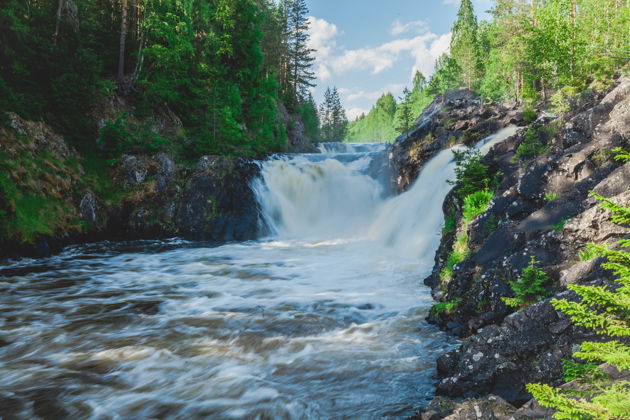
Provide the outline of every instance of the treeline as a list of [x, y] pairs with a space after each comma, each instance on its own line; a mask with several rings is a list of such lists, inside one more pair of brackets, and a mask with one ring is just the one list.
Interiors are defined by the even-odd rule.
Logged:
[[[313, 52], [308, 46], [308, 9], [302, 0], [217, 0], [5, 0], [0, 13], [0, 112], [13, 111], [27, 118], [46, 121], [81, 148], [92, 149], [97, 132], [93, 111], [98, 103], [110, 98], [122, 98], [138, 119], [146, 121], [162, 114], [181, 121], [184, 133], [177, 146], [183, 154], [193, 156], [206, 153], [250, 155], [281, 149], [287, 140], [287, 121], [279, 116], [287, 113], [302, 120], [308, 132], [314, 137], [319, 136], [319, 117], [317, 108], [309, 93], [315, 78], [312, 70]], [[115, 154], [125, 152], [155, 152], [169, 142], [151, 133], [152, 128], [134, 131], [125, 125], [126, 115], [120, 115], [116, 121], [108, 123], [100, 135], [104, 153]]]
[[[383, 107], [377, 104], [369, 114], [350, 124], [347, 141], [391, 141], [408, 127], [410, 113], [413, 119], [428, 105], [433, 97], [453, 88], [467, 87], [486, 99], [503, 102], [520, 101], [530, 107], [542, 102], [559, 111], [564, 110], [574, 97], [588, 89], [602, 89], [612, 82], [616, 71], [630, 61], [630, 6], [627, 0], [497, 0], [491, 12], [493, 20], [478, 22], [471, 0], [462, 0], [452, 31], [450, 53], [442, 56], [436, 62], [434, 75], [425, 83], [420, 84], [415, 81], [411, 91], [406, 91], [398, 104], [388, 105], [388, 118], [383, 118]], [[370, 130], [384, 134], [376, 138], [370, 134]], [[380, 105], [390, 100], [381, 98]]]

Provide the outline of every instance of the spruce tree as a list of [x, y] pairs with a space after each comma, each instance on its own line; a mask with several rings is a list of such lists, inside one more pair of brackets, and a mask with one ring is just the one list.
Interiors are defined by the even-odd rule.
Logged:
[[[412, 111], [411, 107], [412, 93], [409, 89], [405, 87], [403, 91], [403, 95], [404, 96], [400, 97], [401, 102], [397, 109], [397, 118], [398, 122], [397, 129], [401, 134], [407, 132], [411, 129], [413, 122], [413, 118]], [[415, 77], [413, 82], [416, 82]]]
[[462, 0], [461, 2], [456, 21], [452, 29], [452, 37], [450, 47], [452, 56], [460, 67], [463, 83], [470, 89], [476, 88], [480, 77], [480, 66], [481, 64], [479, 55], [478, 28], [477, 19], [474, 13], [473, 6], [471, 0]]
[[286, 24], [287, 38], [286, 80], [284, 81], [283, 92], [285, 103], [290, 110], [296, 110], [299, 104], [306, 100], [309, 88], [314, 86], [315, 77], [312, 68], [315, 59], [313, 55], [314, 51], [308, 47], [309, 33], [309, 23], [307, 19], [308, 11], [305, 0], [283, 0], [282, 5], [287, 20]]
[[341, 103], [340, 96], [336, 88], [330, 89], [328, 87], [324, 95], [324, 101], [320, 107], [321, 135], [322, 141], [333, 142], [340, 142], [345, 139], [347, 132], [348, 121], [343, 107]]

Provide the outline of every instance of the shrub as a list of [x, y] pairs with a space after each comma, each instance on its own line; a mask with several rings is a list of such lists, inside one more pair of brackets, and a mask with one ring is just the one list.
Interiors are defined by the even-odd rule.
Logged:
[[442, 235], [444, 235], [455, 230], [457, 226], [457, 221], [455, 216], [453, 215], [449, 215], [445, 220], [444, 225], [442, 229]]
[[478, 150], [472, 149], [468, 149], [464, 151], [453, 151], [456, 164], [455, 172], [456, 176], [456, 181], [448, 181], [453, 185], [458, 185], [457, 195], [461, 199], [480, 190], [488, 190], [494, 182], [491, 176], [489, 166], [482, 162], [482, 157]]
[[598, 364], [590, 362], [578, 362], [568, 359], [562, 359], [563, 376], [563, 380], [567, 382], [580, 379], [589, 379], [593, 378], [602, 377], [597, 373], [602, 371], [597, 371]]
[[537, 125], [531, 125], [525, 132], [525, 137], [521, 144], [517, 147], [516, 154], [521, 160], [537, 156], [542, 154], [548, 150], [548, 147], [541, 142], [539, 134], [541, 127]]
[[537, 119], [537, 114], [535, 110], [532, 105], [529, 102], [525, 107], [523, 111], [524, 121], [525, 123], [529, 124], [533, 122]]
[[546, 202], [550, 202], [555, 200], [558, 196], [558, 194], [556, 193], [546, 193], [544, 197], [544, 199]]
[[538, 268], [536, 259], [532, 257], [528, 266], [523, 271], [517, 280], [513, 282], [508, 282], [514, 294], [515, 298], [502, 298], [505, 304], [511, 307], [523, 308], [549, 296], [549, 292], [542, 286], [549, 280], [545, 272]]
[[486, 190], [478, 191], [469, 195], [465, 197], [464, 201], [463, 210], [463, 215], [466, 223], [470, 223], [474, 218], [480, 214], [485, 212], [488, 208], [489, 204], [493, 197], [493, 192]]

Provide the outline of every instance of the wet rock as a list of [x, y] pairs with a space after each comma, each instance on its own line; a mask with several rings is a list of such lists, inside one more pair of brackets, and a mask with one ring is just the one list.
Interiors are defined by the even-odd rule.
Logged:
[[218, 241], [238, 241], [254, 239], [258, 234], [258, 206], [250, 184], [259, 173], [260, 169], [256, 162], [244, 159], [232, 159], [224, 157], [215, 157], [205, 156], [198, 162], [197, 169], [185, 186], [181, 205], [177, 218], [177, 224], [180, 234], [188, 238]]

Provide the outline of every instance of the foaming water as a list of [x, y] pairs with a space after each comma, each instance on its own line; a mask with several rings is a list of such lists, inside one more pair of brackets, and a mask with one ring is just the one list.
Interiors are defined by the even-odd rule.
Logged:
[[424, 321], [431, 304], [430, 294], [419, 283], [430, 270], [441, 224], [441, 201], [448, 188], [444, 180], [453, 175], [450, 152], [442, 152], [425, 167], [417, 183], [405, 194], [391, 198], [384, 186], [386, 145], [361, 145], [362, 152], [353, 148], [311, 156], [278, 157], [263, 164], [263, 178], [254, 185], [273, 235], [266, 240], [211, 248], [179, 240], [117, 244], [104, 243], [70, 248], [60, 255], [46, 259], [9, 261], [0, 266], [0, 414], [9, 418], [153, 418], [274, 419], [399, 418], [413, 414], [415, 408], [433, 395], [434, 358], [450, 346], [449, 339]]

